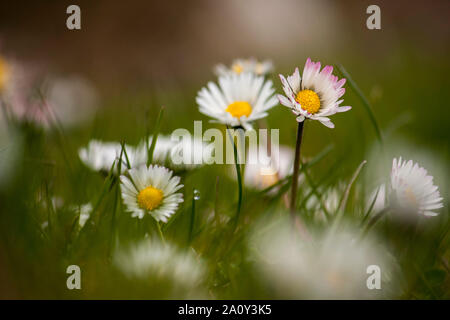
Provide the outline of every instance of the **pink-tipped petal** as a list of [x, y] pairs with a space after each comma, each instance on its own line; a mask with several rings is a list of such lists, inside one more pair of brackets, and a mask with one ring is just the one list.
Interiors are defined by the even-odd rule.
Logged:
[[281, 104], [287, 107], [292, 108], [293, 106], [290, 100], [284, 96], [279, 94], [278, 93], [277, 97], [280, 103]]
[[343, 78], [337, 82], [335, 86], [336, 89], [338, 89], [342, 87], [346, 82], [346, 80], [347, 79]]
[[337, 107], [337, 112], [345, 112], [350, 110], [351, 109], [353, 108], [350, 106], [343, 106], [338, 108]]
[[294, 93], [299, 91], [300, 89], [300, 81], [301, 79], [298, 67], [297, 67], [292, 75], [287, 77], [287, 80]]
[[321, 74], [326, 77], [331, 75], [333, 70], [333, 67], [329, 65], [326, 66], [322, 69]]
[[322, 124], [329, 128], [333, 128], [335, 127], [333, 123], [330, 121], [321, 121]]
[[305, 64], [306, 67], [311, 67], [312, 66], [312, 62], [310, 57], [308, 57]]

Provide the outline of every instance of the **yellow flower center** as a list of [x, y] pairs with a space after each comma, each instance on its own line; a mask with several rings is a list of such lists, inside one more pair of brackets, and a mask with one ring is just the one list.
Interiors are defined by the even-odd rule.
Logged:
[[234, 117], [239, 119], [239, 118], [243, 116], [247, 116], [247, 117], [251, 114], [252, 110], [252, 108], [248, 102], [242, 101], [237, 101], [232, 103], [227, 107], [225, 111], [229, 113]]
[[405, 195], [407, 199], [408, 200], [410, 205], [413, 206], [413, 207], [418, 205], [418, 202], [416, 197], [414, 193], [410, 187], [407, 187], [405, 191]]
[[241, 64], [237, 63], [235, 64], [233, 64], [232, 67], [233, 72], [237, 73], [235, 74], [240, 74], [243, 70], [243, 68]]
[[138, 205], [139, 203], [140, 208], [151, 211], [152, 210], [156, 208], [161, 204], [163, 197], [163, 192], [159, 189], [155, 188], [151, 186], [149, 186], [144, 189], [140, 191], [137, 197]]
[[262, 63], [257, 63], [257, 65], [255, 67], [255, 73], [258, 75], [262, 75], [263, 71], [263, 67]]
[[0, 57], [0, 91], [3, 89], [6, 83], [8, 75], [8, 67], [6, 61]]
[[279, 179], [278, 172], [272, 169], [269, 169], [264, 168], [260, 169], [260, 182], [261, 184], [264, 188], [269, 187], [273, 185], [279, 181]]
[[303, 90], [298, 93], [295, 100], [301, 105], [301, 108], [307, 111], [311, 114], [313, 114], [319, 111], [320, 107], [320, 100], [318, 95], [314, 91], [307, 89]]

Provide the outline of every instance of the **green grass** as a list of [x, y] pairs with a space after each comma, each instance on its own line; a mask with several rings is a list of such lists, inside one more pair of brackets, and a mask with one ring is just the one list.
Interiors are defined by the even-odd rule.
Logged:
[[[168, 223], [160, 226], [149, 216], [141, 220], [131, 218], [121, 199], [119, 181], [112, 168], [106, 176], [90, 170], [79, 161], [77, 150], [93, 138], [134, 144], [152, 132], [153, 138], [148, 150], [151, 156], [158, 134], [167, 134], [181, 126], [193, 131], [193, 120], [203, 120], [203, 128], [215, 127], [225, 130], [221, 126], [208, 123], [208, 119], [199, 113], [195, 105], [195, 90], [155, 93], [154, 97], [123, 93], [119, 96], [108, 95], [92, 124], [69, 130], [56, 127], [51, 130], [43, 130], [30, 123], [13, 123], [23, 145], [21, 156], [15, 159], [11, 177], [0, 185], [0, 272], [9, 279], [1, 288], [1, 297], [54, 299], [69, 298], [91, 299], [96, 298], [181, 298], [256, 299], [281, 297], [255, 271], [255, 262], [250, 256], [249, 238], [255, 225], [275, 217], [289, 216], [284, 197], [290, 194], [290, 175], [275, 186], [258, 192], [244, 187], [241, 204], [236, 181], [231, 178], [232, 165], [212, 165], [181, 173], [185, 201]], [[306, 122], [302, 146], [300, 173], [306, 178], [299, 185], [297, 213], [309, 230], [331, 228], [341, 215], [362, 229], [370, 220], [373, 203], [367, 203], [368, 196], [378, 185], [380, 176], [376, 168], [381, 162], [388, 170], [393, 156], [402, 155], [403, 150], [414, 159], [415, 153], [407, 150], [425, 150], [439, 165], [430, 169], [444, 198], [444, 206], [439, 216], [425, 221], [418, 230], [411, 232], [387, 219], [381, 219], [368, 230], [384, 239], [393, 255], [398, 257], [402, 281], [396, 299], [449, 299], [450, 221], [448, 214], [448, 129], [435, 128], [433, 120], [445, 125], [445, 120], [431, 114], [437, 102], [445, 109], [446, 98], [438, 79], [420, 85], [427, 87], [417, 91], [419, 84], [410, 81], [411, 70], [395, 70], [383, 78], [385, 94], [380, 102], [371, 101], [367, 93], [371, 84], [371, 77], [364, 77], [360, 86], [357, 73], [350, 78], [344, 104], [353, 106], [352, 111], [334, 116], [335, 129], [329, 129], [317, 123]], [[173, 291], [170, 282], [152, 275], [146, 280], [137, 281], [126, 278], [113, 264], [114, 250], [137, 242], [147, 237], [160, 239], [162, 234], [165, 241], [187, 251], [194, 251], [205, 263], [207, 269], [199, 289]], [[264, 120], [269, 128], [280, 128], [280, 142], [295, 147], [296, 123], [291, 113], [281, 106], [276, 106]], [[80, 265], [82, 272], [82, 290], [66, 290], [66, 267], [72, 264]], [[328, 189], [344, 185], [337, 212], [327, 212], [324, 195]], [[78, 213], [70, 207], [90, 202], [94, 208], [84, 228], [78, 228]], [[315, 212], [308, 209], [307, 202], [311, 197], [317, 197], [326, 217], [325, 221], [317, 221]], [[421, 92], [425, 92], [426, 98], [439, 97], [422, 118], [425, 97], [413, 98]], [[415, 70], [419, 74], [431, 77], [437, 66], [431, 65], [428, 70]], [[385, 147], [371, 156], [383, 139]], [[61, 206], [54, 206], [55, 197], [64, 200]], [[405, 112], [415, 115], [403, 122]], [[42, 229], [41, 224], [47, 221], [49, 227]], [[365, 160], [369, 161], [366, 166], [357, 167]], [[273, 77], [279, 93], [280, 83]], [[194, 199], [194, 190], [198, 191], [198, 199]], [[408, 108], [398, 108], [399, 102]], [[402, 141], [400, 147], [392, 141]], [[342, 74], [350, 75], [340, 67]], [[128, 157], [124, 151], [120, 157]]]

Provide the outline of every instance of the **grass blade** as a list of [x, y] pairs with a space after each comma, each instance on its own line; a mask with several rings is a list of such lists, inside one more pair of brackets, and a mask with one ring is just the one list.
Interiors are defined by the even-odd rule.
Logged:
[[339, 203], [337, 212], [338, 212], [342, 209], [343, 210], [345, 210], [350, 191], [359, 174], [363, 167], [367, 162], [366, 160], [363, 160], [353, 175]]
[[369, 216], [372, 211], [376, 201], [379, 193], [380, 191], [380, 187], [378, 187], [374, 197], [367, 211], [364, 215], [362, 220], [361, 223], [363, 225]]
[[358, 96], [367, 112], [371, 122], [375, 130], [376, 135], [378, 140], [379, 140], [380, 144], [383, 144], [382, 134], [379, 126], [377, 122], [370, 103], [356, 83], [342, 65], [338, 64], [337, 66], [339, 71], [347, 80], [349, 84], [352, 89]]
[[[164, 107], [163, 105], [160, 109], [157, 119], [152, 137], [152, 141], [150, 147], [148, 147], [148, 151], [147, 166], [149, 166], [153, 161], [153, 154], [157, 140], [158, 137], [161, 120], [164, 112]], [[149, 136], [147, 136], [146, 142], [148, 145]]]
[[323, 211], [328, 222], [330, 215], [323, 200], [321, 195], [317, 190], [318, 187], [314, 182], [312, 178], [309, 174], [307, 170], [304, 170], [304, 173], [307, 180], [312, 190], [311, 190], [314, 195], [316, 196]]
[[197, 191], [193, 190], [193, 194], [191, 211], [190, 222], [188, 238], [188, 245], [190, 244], [192, 240], [194, 227], [195, 221], [195, 212], [196, 192]]
[[241, 209], [242, 201], [242, 195], [243, 189], [242, 184], [242, 180], [240, 167], [238, 154], [237, 150], [237, 146], [229, 130], [228, 125], [227, 128], [227, 132], [233, 144], [234, 155], [235, 167], [237, 175], [238, 189], [238, 201], [235, 218], [234, 219], [234, 223], [233, 230], [237, 230], [236, 229], [239, 219]]

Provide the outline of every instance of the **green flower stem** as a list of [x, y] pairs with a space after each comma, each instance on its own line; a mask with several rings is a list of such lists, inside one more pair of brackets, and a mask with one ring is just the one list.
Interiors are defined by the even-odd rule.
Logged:
[[192, 240], [193, 236], [194, 227], [195, 221], [195, 201], [196, 203], [195, 196], [195, 189], [193, 192], [192, 206], [191, 209], [191, 215], [189, 231], [188, 240], [188, 244], [190, 244]]
[[387, 213], [390, 209], [389, 207], [386, 207], [378, 213], [372, 217], [372, 218], [368, 223], [363, 231], [362, 236], [363, 237], [367, 234], [369, 230], [373, 227], [378, 220]]
[[236, 230], [237, 225], [239, 221], [243, 195], [242, 197], [243, 190], [242, 183], [241, 169], [240, 167], [238, 154], [237, 145], [234, 140], [229, 131], [228, 132], [229, 127], [227, 125], [227, 131], [229, 134], [229, 136], [233, 143], [234, 155], [235, 167], [237, 175], [238, 189], [238, 201], [235, 218], [234, 219], [234, 223], [233, 230]]
[[234, 153], [235, 165], [237, 175], [238, 187], [238, 202], [235, 220], [234, 230], [236, 228], [239, 220], [242, 202], [242, 180], [240, 166], [238, 162], [237, 146], [236, 145], [233, 140], [234, 149]]
[[165, 239], [161, 229], [161, 225], [160, 225], [159, 221], [156, 221], [156, 224], [158, 232], [160, 239], [163, 244], [165, 243]]
[[297, 192], [300, 161], [300, 152], [303, 133], [304, 121], [300, 122], [299, 122], [298, 126], [296, 144], [294, 164], [294, 169], [292, 179], [291, 193], [290, 210], [292, 216], [295, 216], [296, 206]]

